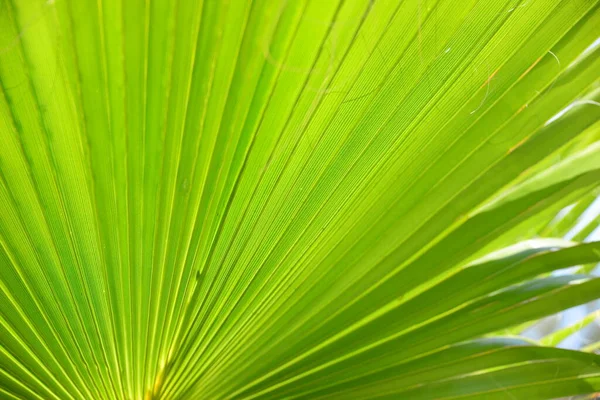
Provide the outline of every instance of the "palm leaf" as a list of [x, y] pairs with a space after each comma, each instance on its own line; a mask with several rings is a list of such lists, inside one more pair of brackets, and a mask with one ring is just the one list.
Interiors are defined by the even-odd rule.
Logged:
[[[600, 262], [599, 243], [580, 243], [598, 223], [581, 219], [600, 189], [598, 55], [600, 11], [596, 0], [346, 0], [149, 1], [135, 0], [0, 0], [0, 397], [10, 399], [431, 398], [552, 398], [600, 391], [600, 358], [595, 354], [550, 347], [570, 329], [543, 340], [547, 346], [497, 334], [600, 297], [600, 282], [585, 267], [572, 275], [552, 276], [554, 270]], [[552, 218], [560, 209], [576, 203], [560, 222]], [[571, 231], [574, 242], [558, 240]]]

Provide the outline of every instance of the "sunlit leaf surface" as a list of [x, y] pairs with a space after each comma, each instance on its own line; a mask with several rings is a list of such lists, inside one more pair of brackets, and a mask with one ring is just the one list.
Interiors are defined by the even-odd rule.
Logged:
[[[0, 0], [0, 399], [297, 399], [548, 399], [600, 391], [600, 359], [591, 343], [583, 352], [552, 347], [596, 318], [592, 313], [574, 325], [535, 341], [500, 335], [519, 332], [541, 318], [600, 298], [600, 280], [589, 273], [600, 260], [600, 242], [582, 243], [599, 224], [598, 217], [581, 217], [597, 196], [600, 185], [600, 8], [593, 0]], [[560, 275], [553, 271], [580, 266]]]

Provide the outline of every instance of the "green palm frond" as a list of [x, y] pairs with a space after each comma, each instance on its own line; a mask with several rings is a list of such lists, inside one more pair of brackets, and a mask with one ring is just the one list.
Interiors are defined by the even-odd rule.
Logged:
[[[594, 319], [596, 314], [538, 341], [501, 335], [519, 332], [541, 318], [600, 298], [600, 281], [589, 268], [600, 261], [600, 243], [585, 240], [598, 225], [598, 219], [583, 217], [600, 190], [600, 40], [600, 7], [594, 0], [0, 0], [0, 399], [6, 399], [416, 399], [544, 399], [600, 392], [600, 359], [591, 343], [585, 352], [556, 348], [560, 341]], [[555, 271], [576, 266], [580, 268], [559, 276]]]

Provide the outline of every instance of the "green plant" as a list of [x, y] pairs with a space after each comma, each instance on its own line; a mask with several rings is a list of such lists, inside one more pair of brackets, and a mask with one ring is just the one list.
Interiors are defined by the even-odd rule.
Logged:
[[[542, 339], [543, 345], [514, 336], [524, 324], [600, 297], [600, 279], [590, 276], [588, 265], [600, 262], [600, 243], [559, 240], [592, 201], [600, 182], [598, 57], [600, 10], [596, 0], [222, 0], [0, 0], [0, 399], [211, 399], [240, 398], [541, 399], [592, 393], [600, 388], [600, 357], [594, 353], [551, 348], [577, 326]], [[576, 203], [561, 223], [550, 223], [560, 208]], [[556, 276], [550, 272], [581, 264], [578, 273]]]

